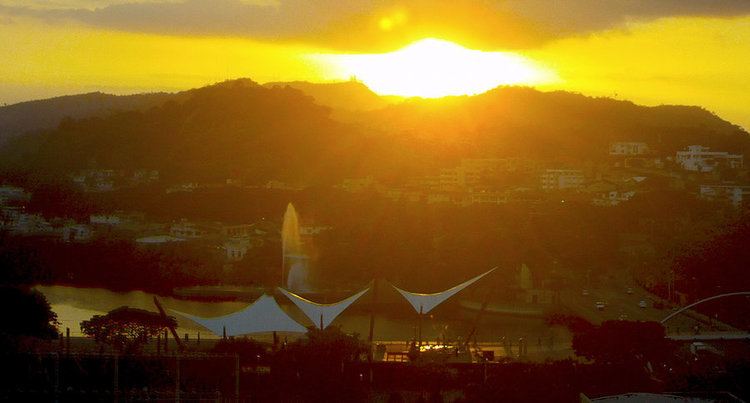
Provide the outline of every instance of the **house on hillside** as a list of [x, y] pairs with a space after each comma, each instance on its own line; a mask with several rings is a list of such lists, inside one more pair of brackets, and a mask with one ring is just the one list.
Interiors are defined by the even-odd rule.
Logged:
[[31, 193], [27, 192], [23, 188], [11, 186], [0, 186], [0, 205], [5, 205], [11, 203], [28, 203], [31, 198]]
[[585, 183], [585, 176], [581, 170], [571, 169], [546, 169], [541, 176], [541, 189], [548, 191], [555, 190], [578, 189]]
[[700, 172], [712, 172], [718, 167], [724, 167], [732, 169], [738, 169], [743, 167], [743, 162], [744, 156], [721, 151], [710, 151], [710, 148], [699, 145], [691, 145], [684, 151], [678, 151], [676, 154], [676, 161], [684, 170]]
[[169, 235], [173, 237], [185, 239], [196, 239], [205, 237], [213, 233], [218, 232], [218, 229], [208, 225], [195, 223], [185, 219], [181, 219], [181, 220], [172, 224], [169, 230]]
[[724, 184], [704, 184], [700, 186], [699, 192], [699, 196], [704, 199], [728, 202], [735, 208], [740, 208], [745, 204], [744, 200], [748, 200], [750, 197], [750, 185]]
[[233, 238], [226, 240], [223, 244], [223, 248], [225, 251], [225, 256], [226, 260], [230, 262], [234, 262], [241, 261], [247, 253], [247, 252], [253, 245], [249, 238]]
[[650, 149], [647, 143], [641, 142], [614, 142], [609, 145], [609, 154], [613, 156], [634, 156], [645, 155], [650, 153]]
[[93, 239], [94, 235], [94, 231], [90, 225], [74, 223], [63, 226], [61, 230], [61, 238], [63, 242], [87, 242]]

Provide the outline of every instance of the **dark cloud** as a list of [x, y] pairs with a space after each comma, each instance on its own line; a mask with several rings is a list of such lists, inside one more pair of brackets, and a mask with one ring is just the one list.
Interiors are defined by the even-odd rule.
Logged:
[[[353, 51], [371, 51], [402, 45], [406, 42], [426, 36], [438, 36], [484, 47], [503, 48], [533, 47], [552, 39], [621, 26], [628, 21], [640, 21], [671, 16], [712, 16], [727, 17], [750, 14], [750, 0], [496, 0], [313, 0], [279, 0], [277, 5], [262, 5], [240, 0], [187, 0], [180, 2], [149, 2], [116, 4], [91, 10], [70, 8], [44, 9], [0, 4], [0, 15], [36, 17], [49, 21], [74, 21], [93, 26], [126, 31], [178, 35], [220, 35], [248, 37], [266, 41], [294, 41]], [[378, 21], [393, 15], [399, 15], [398, 23], [384, 31]]]

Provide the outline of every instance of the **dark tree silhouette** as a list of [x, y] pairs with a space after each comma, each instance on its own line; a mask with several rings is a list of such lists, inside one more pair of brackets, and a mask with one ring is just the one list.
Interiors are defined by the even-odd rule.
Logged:
[[81, 328], [83, 333], [99, 342], [111, 345], [119, 351], [127, 353], [137, 352], [153, 337], [157, 335], [166, 328], [177, 326], [174, 317], [163, 317], [156, 313], [140, 309], [124, 306], [111, 311], [105, 315], [96, 315], [89, 320], [81, 322]]
[[52, 339], [58, 336], [57, 323], [57, 316], [51, 309], [49, 304], [44, 295], [35, 290], [21, 287], [0, 286], [0, 314], [5, 322], [5, 324], [0, 331], [0, 350], [7, 349], [13, 350], [17, 347], [18, 343], [29, 337], [33, 338]]

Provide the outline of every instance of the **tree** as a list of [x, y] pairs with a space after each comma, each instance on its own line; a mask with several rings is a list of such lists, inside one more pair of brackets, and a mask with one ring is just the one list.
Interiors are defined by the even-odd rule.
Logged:
[[651, 360], [662, 360], [668, 358], [671, 354], [673, 344], [665, 338], [665, 330], [663, 326], [656, 322], [628, 321], [606, 321], [597, 327], [590, 327], [580, 332], [574, 333], [572, 345], [577, 355], [582, 356], [600, 363], [613, 363], [618, 364], [640, 362], [645, 362]]
[[332, 326], [322, 330], [310, 326], [306, 338], [290, 344], [275, 355], [273, 362], [275, 368], [271, 371], [278, 372], [284, 379], [296, 379], [306, 401], [361, 401], [363, 394], [362, 385], [354, 373], [345, 371], [345, 367], [361, 361], [368, 351], [367, 344], [359, 340], [358, 335], [349, 335], [342, 332], [338, 327]]
[[267, 350], [264, 344], [252, 339], [244, 337], [238, 337], [240, 338], [221, 339], [215, 344], [212, 350], [213, 353], [222, 354], [238, 354], [241, 365], [247, 365], [258, 364], [260, 360], [265, 358], [267, 354]]
[[57, 322], [57, 316], [52, 310], [44, 295], [33, 289], [18, 287], [0, 286], [0, 314], [6, 323], [0, 331], [0, 345], [14, 349], [22, 339], [30, 337], [34, 338], [53, 339], [58, 336]]
[[89, 320], [81, 322], [81, 328], [83, 333], [99, 342], [107, 344], [122, 352], [129, 353], [137, 352], [153, 337], [157, 335], [166, 328], [171, 328], [177, 325], [176, 320], [172, 317], [164, 317], [156, 313], [140, 309], [124, 306], [111, 311], [105, 315], [96, 315]]

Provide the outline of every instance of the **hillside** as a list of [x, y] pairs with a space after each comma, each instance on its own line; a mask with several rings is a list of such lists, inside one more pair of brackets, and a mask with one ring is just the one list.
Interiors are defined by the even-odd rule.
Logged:
[[501, 87], [473, 97], [454, 97], [439, 99], [414, 99], [361, 115], [357, 123], [369, 129], [383, 131], [395, 137], [407, 136], [417, 138], [434, 148], [435, 152], [461, 157], [471, 155], [496, 156], [524, 156], [537, 159], [572, 159], [584, 161], [600, 156], [604, 158], [609, 143], [617, 141], [645, 141], [661, 155], [673, 155], [675, 151], [691, 144], [700, 144], [718, 149], [739, 152], [750, 152], [750, 138], [744, 130], [699, 107], [689, 106], [667, 106], [647, 107], [607, 98], [594, 98], [566, 92], [541, 92], [530, 88], [512, 87]]
[[315, 104], [312, 98], [292, 88], [265, 88], [248, 81], [232, 81], [185, 92], [184, 99], [175, 99], [145, 111], [116, 112], [109, 116], [64, 121], [55, 129], [13, 138], [0, 151], [3, 167], [10, 170], [52, 174], [67, 173], [86, 168], [131, 169], [158, 169], [167, 180], [222, 180], [229, 177], [237, 177], [253, 182], [264, 183], [269, 178], [293, 181], [324, 180], [340, 169], [330, 169], [329, 165], [342, 163], [341, 148], [352, 144], [352, 130], [344, 130], [340, 124], [329, 118], [329, 109]]
[[521, 157], [542, 161], [550, 165], [583, 164], [605, 160], [610, 141], [644, 141], [665, 157], [690, 144], [700, 144], [721, 150], [750, 153], [750, 136], [741, 129], [701, 108], [682, 106], [643, 107], [629, 102], [562, 92], [545, 93], [533, 89], [512, 87], [496, 89], [480, 95], [437, 99], [413, 99], [371, 110], [349, 111], [346, 119], [341, 119], [327, 106], [310, 94], [327, 92], [332, 99], [345, 99], [346, 94], [373, 94], [359, 83], [313, 85], [296, 84], [310, 92], [306, 93], [289, 85], [260, 85], [248, 79], [229, 81], [180, 93], [162, 105], [145, 110], [120, 111], [103, 116], [63, 121], [57, 128], [17, 137], [0, 149], [0, 169], [57, 175], [87, 168], [126, 169], [158, 169], [168, 181], [216, 181], [232, 177], [260, 185], [272, 179], [302, 184], [334, 183], [342, 178], [370, 175], [387, 180], [398, 180], [455, 165], [461, 157]]
[[321, 105], [329, 107], [334, 110], [349, 111], [369, 111], [383, 108], [392, 103], [392, 98], [378, 96], [362, 83], [354, 81], [326, 83], [315, 83], [300, 81], [292, 82], [273, 82], [264, 84], [267, 88], [282, 87], [288, 86], [299, 90], [311, 96]]
[[71, 95], [19, 103], [11, 105], [0, 107], [0, 143], [23, 132], [55, 128], [64, 117], [79, 118], [84, 118], [96, 116], [104, 116], [114, 111], [143, 110], [162, 104], [173, 95], [165, 93], [149, 93], [121, 96], [96, 92], [84, 94]]

